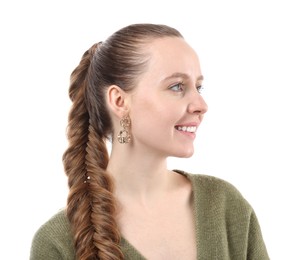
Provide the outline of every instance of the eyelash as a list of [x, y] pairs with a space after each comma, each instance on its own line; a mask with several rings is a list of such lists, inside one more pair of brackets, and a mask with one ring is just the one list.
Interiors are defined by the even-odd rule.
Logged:
[[[180, 83], [177, 83], [171, 86], [170, 89], [174, 91], [177, 92], [182, 92], [184, 90], [184, 86], [185, 86], [183, 82], [178, 82]], [[199, 94], [201, 94], [203, 89], [203, 86], [201, 85], [197, 86], [196, 88]], [[179, 90], [173, 90], [175, 87], [179, 87]]]
[[199, 94], [201, 94], [204, 88], [203, 85], [200, 85], [196, 87], [197, 90]]
[[[183, 82], [180, 82], [175, 84], [171, 86], [170, 85], [170, 89], [176, 92], [180, 92], [184, 90], [184, 86]], [[176, 87], [180, 88], [178, 90], [174, 90], [175, 87], [176, 89]]]

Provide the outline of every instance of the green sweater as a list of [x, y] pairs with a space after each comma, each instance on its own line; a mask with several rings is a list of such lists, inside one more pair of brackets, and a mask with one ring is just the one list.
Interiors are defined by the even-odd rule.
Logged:
[[[186, 176], [192, 182], [194, 201], [194, 211], [196, 223], [197, 259], [202, 260], [222, 260], [226, 259], [237, 260], [249, 259], [256, 260], [264, 260], [269, 259], [256, 216], [252, 208], [234, 186], [218, 178], [204, 175], [190, 174], [180, 171], [177, 172]], [[64, 210], [61, 210], [42, 226], [37, 231], [33, 239], [30, 258], [32, 260], [71, 260], [75, 259], [75, 252], [69, 223]], [[126, 239], [122, 238], [121, 243], [121, 247], [126, 259], [136, 260], [145, 259]]]

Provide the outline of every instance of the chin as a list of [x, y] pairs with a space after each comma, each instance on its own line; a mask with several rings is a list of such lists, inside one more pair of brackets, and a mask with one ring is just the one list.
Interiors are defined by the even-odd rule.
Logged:
[[193, 149], [186, 151], [182, 151], [181, 153], [181, 151], [178, 153], [173, 155], [174, 157], [183, 158], [189, 158], [193, 156], [194, 152], [194, 150]]

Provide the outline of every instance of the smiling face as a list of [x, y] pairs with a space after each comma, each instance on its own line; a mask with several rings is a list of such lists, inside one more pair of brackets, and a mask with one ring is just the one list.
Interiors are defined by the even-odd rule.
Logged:
[[168, 37], [155, 40], [149, 45], [150, 59], [147, 71], [141, 76], [137, 85], [130, 95], [130, 105], [131, 131], [133, 138], [133, 147], [140, 150], [166, 157], [170, 156], [181, 157], [190, 157], [194, 151], [194, 147], [193, 142], [195, 138], [197, 129], [202, 120], [204, 114], [207, 110], [207, 106], [199, 92], [201, 87], [203, 77], [200, 70], [200, 66], [198, 58], [195, 52], [182, 38], [174, 37]]

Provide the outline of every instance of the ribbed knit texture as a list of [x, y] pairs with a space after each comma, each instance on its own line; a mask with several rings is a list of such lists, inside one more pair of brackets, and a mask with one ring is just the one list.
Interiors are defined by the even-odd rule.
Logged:
[[[269, 259], [256, 216], [252, 208], [234, 186], [223, 180], [214, 177], [203, 175], [191, 174], [176, 170], [175, 171], [188, 177], [192, 184], [194, 200], [194, 211], [196, 223], [197, 259], [200, 260], [267, 260]], [[30, 258], [32, 260], [75, 260], [75, 253], [69, 224], [65, 210], [61, 210], [42, 226], [37, 231], [33, 239]], [[126, 259], [137, 260], [145, 259], [138, 250], [132, 246], [126, 239], [122, 238], [121, 243], [121, 247]]]

